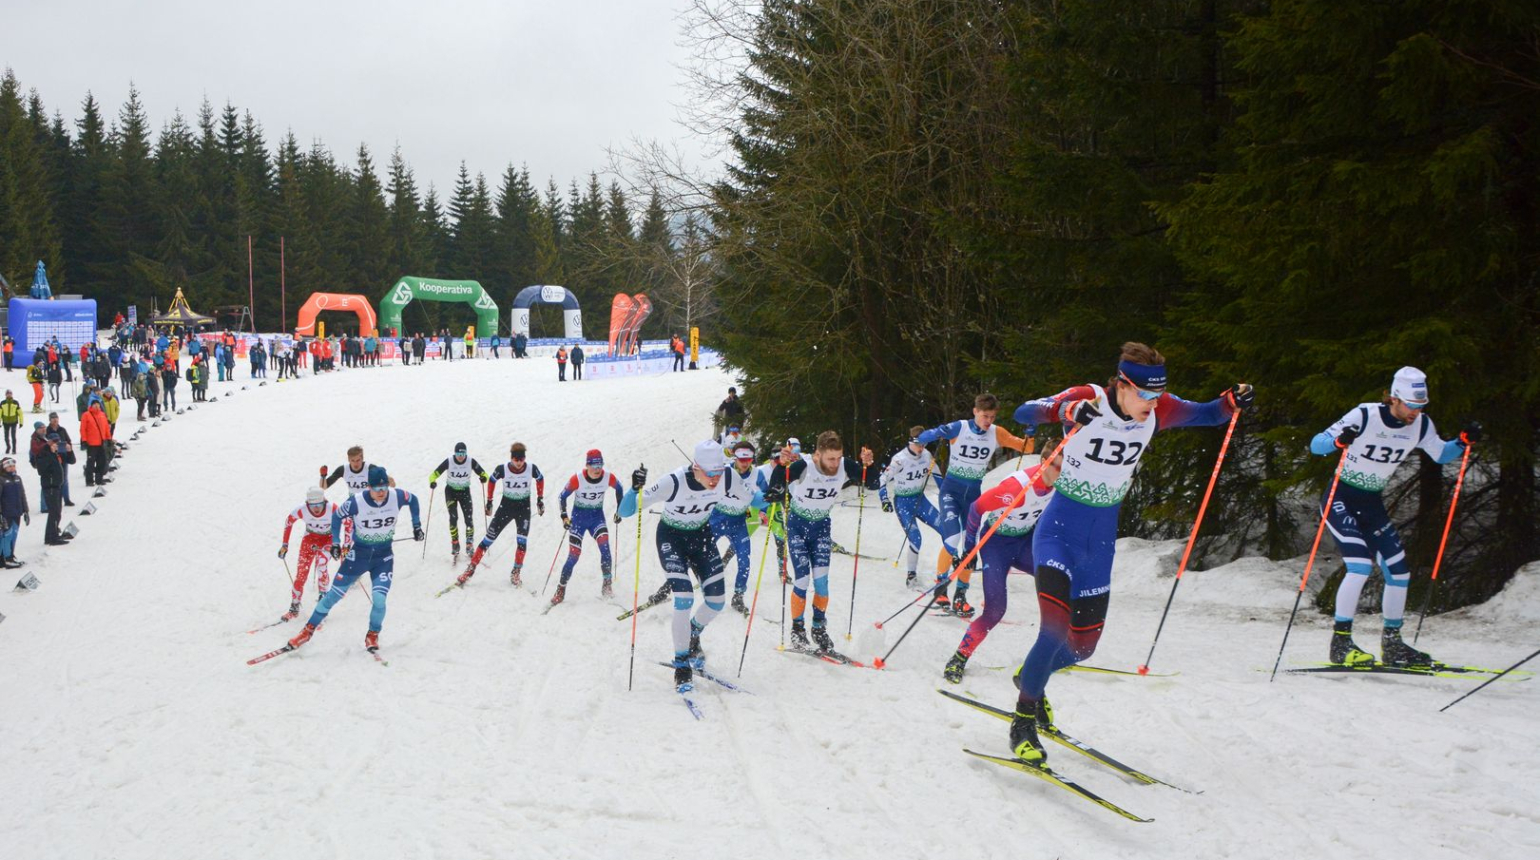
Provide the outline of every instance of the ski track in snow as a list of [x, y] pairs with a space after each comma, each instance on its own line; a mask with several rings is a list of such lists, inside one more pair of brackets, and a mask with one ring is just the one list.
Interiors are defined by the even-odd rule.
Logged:
[[[703, 679], [694, 695], [706, 718], [695, 722], [670, 686], [670, 609], [661, 605], [639, 616], [634, 689], [627, 691], [630, 623], [615, 620], [635, 585], [635, 521], [611, 527], [617, 597], [600, 599], [597, 546], [588, 540], [562, 606], [541, 616], [560, 572], [540, 597], [553, 553], [564, 559], [556, 495], [592, 446], [625, 481], [640, 460], [656, 475], [681, 464], [670, 438], [689, 451], [732, 378], [718, 371], [557, 385], [547, 360], [445, 363], [341, 372], [297, 382], [212, 386], [221, 398], [140, 437], [72, 547], [44, 550], [40, 519], [24, 530], [18, 552], [43, 582], [38, 593], [0, 595], [3, 662], [0, 857], [35, 858], [495, 857], [693, 857], [725, 848], [735, 857], [1038, 857], [1540, 857], [1540, 787], [1532, 702], [1540, 682], [1500, 683], [1443, 715], [1437, 709], [1475, 682], [1433, 678], [1268, 676], [1303, 563], [1248, 559], [1185, 577], [1153, 665], [1175, 679], [1059, 675], [1048, 688], [1062, 728], [1114, 757], [1201, 795], [1132, 783], [1053, 743], [1049, 759], [1067, 776], [1156, 823], [1137, 826], [1029, 777], [963, 756], [963, 746], [1005, 755], [1007, 725], [935, 694], [965, 623], [940, 616], [923, 621], [881, 673], [777, 654], [780, 584], [771, 558], [738, 695]], [[508, 583], [515, 539], [509, 527], [466, 588], [433, 598], [453, 577], [442, 496], [434, 505], [427, 546], [399, 543], [379, 666], [362, 650], [369, 600], [350, 594], [305, 648], [252, 668], [243, 661], [280, 645], [302, 621], [246, 634], [286, 609], [288, 585], [275, 554], [284, 520], [323, 465], [335, 466], [354, 442], [414, 494], [458, 440], [490, 471], [519, 439], [547, 477], [547, 515], [534, 518], [521, 590]], [[1421, 645], [1448, 661], [1503, 667], [1532, 648], [1540, 565], [1532, 565], [1489, 604], [1428, 620]], [[1108, 628], [1092, 664], [1128, 669], [1145, 658], [1182, 542], [1121, 541]], [[1018, 663], [1037, 632], [1031, 578], [1013, 576], [1010, 616], [977, 651], [959, 692], [1008, 709], [1015, 698], [1009, 672], [982, 668]], [[862, 560], [853, 640], [838, 645], [867, 663], [897, 638], [910, 615], [877, 632], [870, 624], [913, 597], [893, 563]], [[852, 549], [860, 513], [863, 552], [891, 557], [902, 536], [872, 496], [863, 514], [852, 505], [835, 508], [834, 539]], [[704, 636], [713, 669], [733, 681], [747, 619], [726, 610]], [[1324, 659], [1330, 623], [1305, 607], [1283, 664]], [[844, 633], [853, 558], [833, 556], [831, 633]], [[649, 518], [644, 518], [640, 588], [644, 597], [662, 581]], [[927, 530], [921, 572], [930, 572], [940, 542]], [[1375, 642], [1378, 619], [1360, 619], [1360, 643]], [[124, 438], [137, 427], [130, 408], [118, 428]], [[22, 471], [35, 500], [36, 473]]]

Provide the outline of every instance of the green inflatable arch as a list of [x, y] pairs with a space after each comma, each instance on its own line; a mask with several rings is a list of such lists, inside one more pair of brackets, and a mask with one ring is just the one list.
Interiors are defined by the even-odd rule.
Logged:
[[409, 276], [403, 276], [388, 292], [379, 304], [380, 312], [379, 320], [382, 333], [389, 329], [400, 333], [403, 308], [414, 300], [460, 302], [470, 304], [477, 314], [477, 335], [490, 336], [498, 331], [499, 310], [494, 300], [475, 280], [447, 280]]

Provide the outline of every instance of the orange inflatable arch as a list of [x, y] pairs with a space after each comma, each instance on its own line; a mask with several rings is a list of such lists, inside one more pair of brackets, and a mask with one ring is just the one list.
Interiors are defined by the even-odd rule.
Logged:
[[368, 335], [377, 329], [377, 315], [365, 296], [354, 294], [337, 294], [317, 292], [312, 294], [298, 311], [296, 334], [303, 336], [314, 336], [316, 332], [316, 318], [321, 311], [335, 311], [352, 312], [358, 317], [361, 335]]

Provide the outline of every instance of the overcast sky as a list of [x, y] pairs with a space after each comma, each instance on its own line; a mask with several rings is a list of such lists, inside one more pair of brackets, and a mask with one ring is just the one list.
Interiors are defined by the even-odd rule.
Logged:
[[679, 15], [686, 0], [435, 0], [428, 2], [328, 0], [229, 3], [216, 0], [95, 0], [0, 0], [5, 38], [0, 46], [0, 65], [11, 66], [24, 89], [36, 88], [51, 112], [58, 108], [72, 124], [88, 90], [115, 116], [133, 81], [156, 129], [179, 107], [191, 123], [205, 95], [218, 109], [228, 101], [262, 122], [270, 148], [290, 128], [305, 148], [318, 137], [348, 166], [360, 141], [368, 144], [380, 169], [398, 143], [423, 188], [432, 180], [446, 198], [461, 160], [494, 184], [507, 163], [527, 164], [538, 186], [554, 175], [559, 185], [607, 167], [606, 148], [627, 146], [633, 138], [678, 142], [688, 155], [701, 150], [675, 122], [684, 97]]

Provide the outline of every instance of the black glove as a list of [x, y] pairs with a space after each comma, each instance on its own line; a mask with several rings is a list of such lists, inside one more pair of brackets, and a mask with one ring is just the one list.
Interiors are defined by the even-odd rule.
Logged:
[[413, 529], [413, 540], [419, 542], [424, 541], [426, 536], [424, 529], [418, 526]]
[[343, 553], [342, 547], [339, 544], [333, 543], [329, 549], [330, 556], [335, 560], [341, 560]]
[[1357, 439], [1361, 431], [1350, 426], [1341, 431], [1338, 435], [1335, 443], [1338, 448], [1347, 449]]
[[489, 499], [484, 506], [484, 512], [487, 516], [491, 516], [493, 507], [492, 503]]
[[288, 550], [288, 544], [282, 544], [278, 552], [278, 557], [281, 559], [285, 558]]
[[643, 465], [633, 472], [631, 484], [633, 490], [640, 492], [644, 487], [646, 483], [647, 473], [647, 468]]
[[881, 508], [886, 513], [891, 513], [893, 510], [893, 503], [888, 499], [885, 498], [881, 500]]
[[613, 515], [613, 522], [618, 525], [622, 522], [622, 516], [618, 512]]
[[1461, 432], [1459, 436], [1460, 441], [1464, 443], [1468, 446], [1481, 441], [1484, 434], [1483, 427], [1479, 421], [1470, 421]]
[[768, 504], [778, 504], [785, 500], [785, 490], [784, 486], [773, 486], [764, 491], [763, 496], [764, 501]]
[[432, 481], [430, 481], [430, 490], [436, 489], [436, 482]]
[[546, 506], [542, 497], [537, 500], [537, 511], [538, 515], [543, 516], [545, 512]]
[[1239, 383], [1232, 386], [1227, 393], [1232, 403], [1238, 410], [1245, 411], [1253, 406], [1255, 398], [1253, 386], [1245, 383]]
[[1089, 424], [1101, 415], [1101, 411], [1094, 400], [1085, 399], [1066, 403], [1064, 409], [1065, 414], [1073, 423], [1083, 426]]
[[565, 513], [561, 513], [561, 519], [564, 529], [570, 529], [570, 517]]

